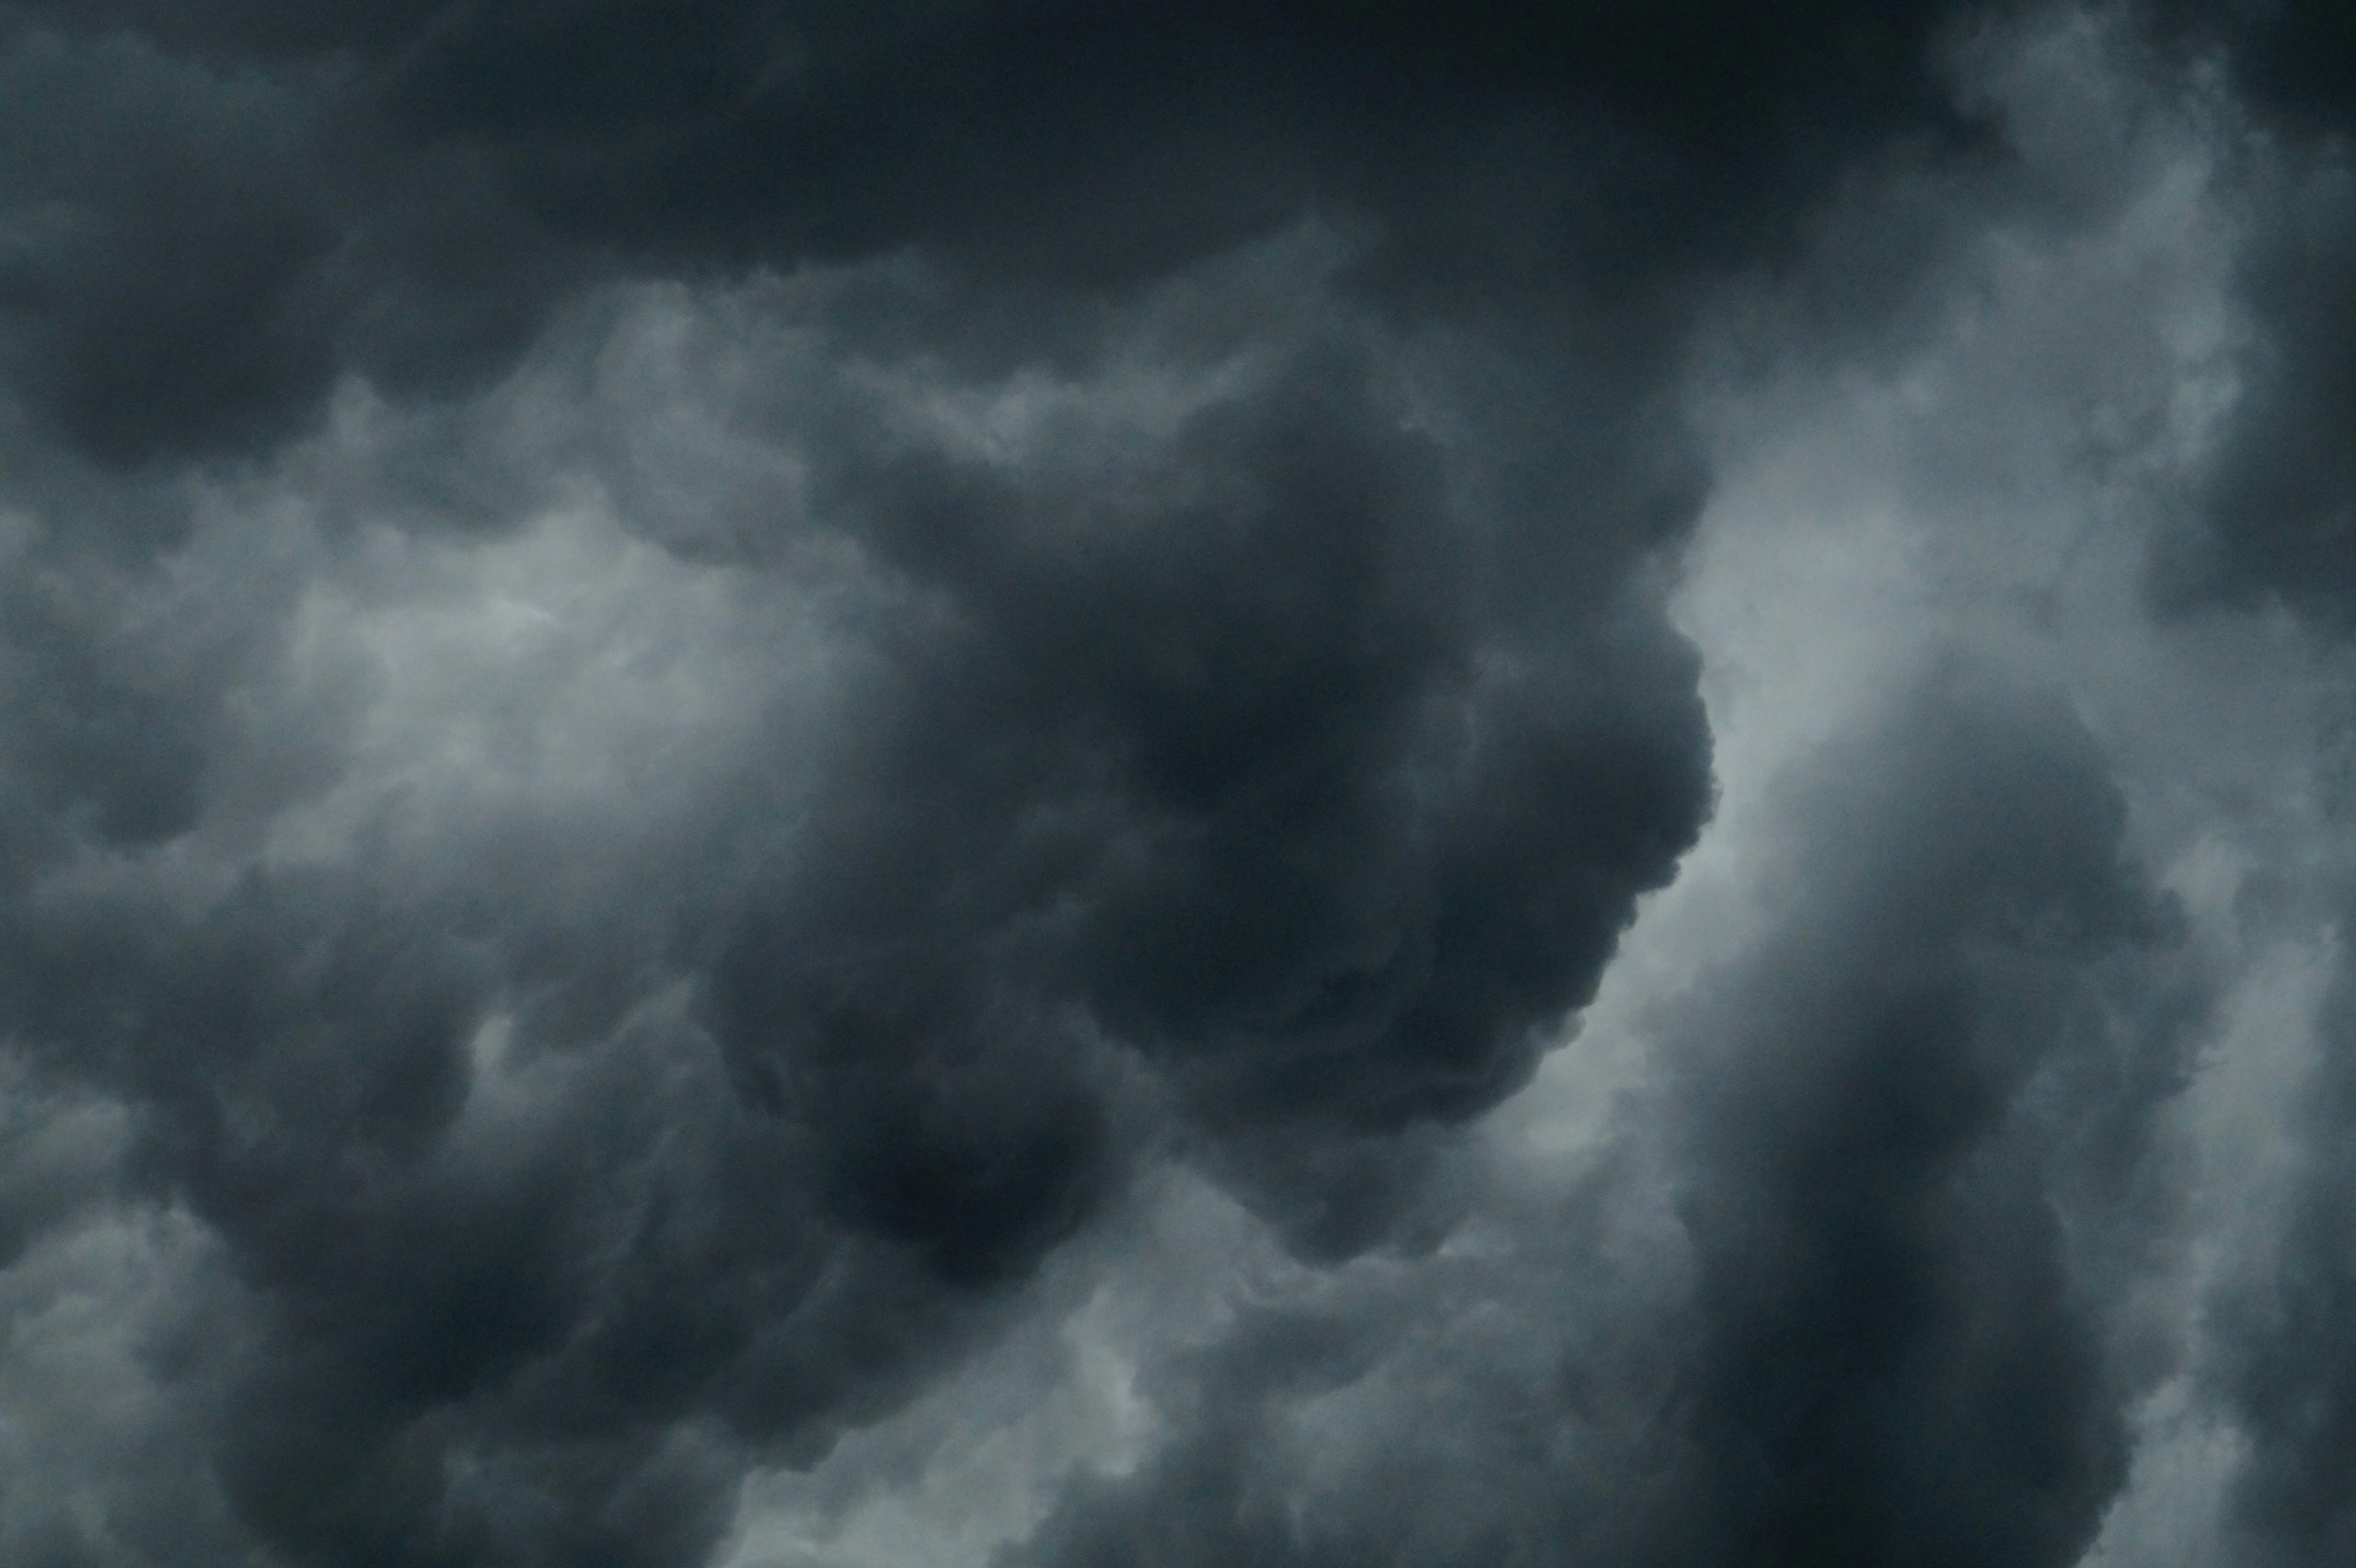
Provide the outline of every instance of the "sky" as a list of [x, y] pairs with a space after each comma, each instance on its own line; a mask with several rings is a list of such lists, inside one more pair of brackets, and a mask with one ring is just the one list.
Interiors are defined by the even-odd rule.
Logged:
[[1086, 4], [1042, 0], [0, 0], [0, 1563], [53, 1568], [2303, 1568], [2356, 1559], [2356, 23], [2304, 0]]

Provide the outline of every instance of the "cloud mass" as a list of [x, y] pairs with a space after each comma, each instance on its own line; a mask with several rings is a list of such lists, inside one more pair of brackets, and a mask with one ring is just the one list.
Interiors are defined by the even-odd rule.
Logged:
[[2317, 1562], [2351, 1538], [2340, 956], [2348, 628], [2332, 545], [2348, 505], [2348, 82], [2322, 66], [2336, 23], [2294, 6], [1196, 6], [1136, 17], [1058, 1], [18, 4], [0, 5], [0, 1559], [38, 1568], [860, 1568], [866, 1564], [2118, 1565]]

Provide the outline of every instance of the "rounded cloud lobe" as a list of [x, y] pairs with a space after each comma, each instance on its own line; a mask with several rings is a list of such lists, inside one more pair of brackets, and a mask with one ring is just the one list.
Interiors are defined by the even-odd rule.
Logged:
[[[2181, 1078], [2203, 987], [2167, 972], [2183, 959], [2180, 920], [2122, 854], [2123, 805], [2090, 738], [2057, 707], [1954, 670], [1915, 689], [1785, 782], [1790, 834], [1769, 873], [1785, 924], [1657, 1020], [1674, 1066], [1625, 1153], [1561, 1195], [1492, 1205], [1469, 1246], [1408, 1290], [1367, 1269], [1250, 1311], [1184, 1377], [1192, 1424], [1147, 1469], [1079, 1488], [1011, 1562], [1363, 1562], [1669, 1563], [2077, 1562], [2123, 1475], [2129, 1434], [2100, 1304], [2115, 1287], [2096, 1235], [2137, 1221], [2117, 1199], [2148, 1154], [2154, 1116]], [[1664, 1161], [1671, 1212], [1645, 1215]]]

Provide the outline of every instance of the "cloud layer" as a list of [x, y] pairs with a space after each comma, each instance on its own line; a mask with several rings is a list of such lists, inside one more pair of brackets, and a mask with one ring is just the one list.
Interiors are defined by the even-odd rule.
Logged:
[[[939, 1563], [2026, 1564], [2316, 1562], [2349, 1539], [2344, 983], [2316, 979], [2271, 1055], [2249, 1041], [2284, 966], [2335, 972], [2346, 621], [2331, 552], [2348, 501], [2345, 110], [2320, 12], [1866, 6], [1224, 6], [1126, 20], [1064, 4], [108, 4], [0, 6], [0, 1556], [42, 1568]], [[2207, 1530], [2167, 1538], [2154, 1465], [2197, 1447]]]

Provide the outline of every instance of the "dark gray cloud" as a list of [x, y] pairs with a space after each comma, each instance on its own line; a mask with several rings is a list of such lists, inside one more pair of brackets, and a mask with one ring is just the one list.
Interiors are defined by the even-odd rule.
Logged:
[[119, 474], [189, 459], [245, 456], [310, 427], [337, 378], [356, 372], [390, 388], [428, 393], [477, 378], [510, 362], [537, 326], [563, 264], [538, 249], [464, 160], [383, 147], [352, 125], [344, 72], [328, 63], [271, 63], [173, 53], [140, 33], [63, 34], [17, 22], [0, 30], [7, 107], [9, 223], [0, 255], [0, 332], [13, 414], [63, 442], [72, 455]]
[[2350, 279], [2356, 258], [2356, 177], [2338, 154], [2316, 165], [2280, 172], [2255, 199], [2266, 208], [2246, 244], [2241, 283], [2256, 332], [2244, 368], [2246, 383], [2220, 436], [2220, 450], [2200, 483], [2197, 524], [2163, 556], [2161, 584], [2170, 598], [2285, 604], [2325, 623], [2344, 628], [2350, 576], [2347, 539], [2356, 488], [2348, 436], [2356, 426], [2356, 339], [2350, 332]]
[[[1125, 1477], [1037, 1461], [1042, 1518], [1007, 1562], [2069, 1563], [2121, 1482], [2142, 1366], [2111, 1343], [2162, 1211], [2147, 1152], [2201, 988], [2169, 904], [2134, 862], [2110, 756], [2059, 702], [1937, 681], [1802, 770], [1774, 818], [1773, 926], [1656, 998], [1661, 1061], [1601, 1166], [1552, 1185], [1508, 1170], [1478, 1131], [1594, 1003], [1630, 924], [1701, 838], [1715, 803], [1703, 658], [1671, 616], [1680, 557], [1710, 495], [1691, 394], [1748, 306], [1790, 360], [1895, 359], [1963, 232], [2108, 207], [2098, 133], [2028, 167], [1955, 73], [1992, 14], [1927, 5], [1190, 7], [1129, 18], [1065, 3], [23, 4], [0, 22], [0, 1553], [38, 1564], [514, 1568], [718, 1561], [751, 1473], [812, 1468], [895, 1421], [952, 1433], [962, 1378], [1037, 1378], [1126, 1277], [1173, 1186], [1228, 1216], [1160, 1277], [1210, 1281], [1156, 1318], [1133, 1369], [1156, 1418]], [[1284, 1286], [1220, 1298], [1234, 1251]], [[1935, 481], [1975, 483], [1992, 437]]]
[[[1788, 786], [1796, 828], [1768, 871], [1783, 917], [1758, 951], [1705, 981], [1662, 1021], [1674, 1066], [1656, 1095], [1628, 1106], [1627, 1152], [1563, 1200], [1484, 1206], [1499, 1240], [1388, 1284], [1372, 1276], [1247, 1312], [1200, 1364], [1170, 1368], [1183, 1437], [1131, 1478], [1084, 1482], [1011, 1562], [1678, 1563], [2076, 1562], [2125, 1471], [2124, 1398], [2104, 1313], [2136, 1265], [2106, 1238], [2149, 1225], [2136, 1200], [2155, 1114], [2181, 1085], [2204, 988], [2184, 962], [2181, 921], [2122, 854], [2123, 809], [2104, 758], [2066, 711], [1955, 675], [1823, 751]], [[1628, 1244], [1622, 1185], [1667, 1180], [1682, 1243], [1666, 1263]]]
[[12, 221], [5, 269], [9, 379], [29, 409], [79, 450], [116, 467], [177, 455], [234, 455], [311, 425], [336, 376], [356, 371], [386, 391], [440, 392], [509, 364], [563, 289], [591, 275], [863, 257], [915, 248], [1004, 283], [1089, 291], [1160, 276], [1316, 211], [1377, 228], [1368, 281], [1422, 300], [1604, 292], [1619, 335], [1645, 334], [1699, 268], [1748, 263], [1792, 241], [1798, 214], [1832, 188], [1858, 150], [1954, 120], [1930, 66], [1940, 6], [1832, 4], [1776, 11], [1604, 6], [1406, 7], [1370, 27], [1352, 6], [1199, 6], [1146, 18], [1053, 3], [794, 6], [729, 0], [610, 3], [520, 6], [17, 6], [6, 36]]
[[2356, 1341], [2348, 1325], [2356, 1298], [2356, 1259], [2346, 1236], [2346, 1214], [2356, 1182], [2346, 1150], [2351, 1106], [2345, 975], [2338, 983], [2323, 1020], [2322, 1055], [2305, 1092], [2294, 1132], [2300, 1142], [2296, 1183], [2283, 1233], [2269, 1265], [2234, 1281], [2217, 1304], [2221, 1343], [2216, 1379], [2251, 1445], [2234, 1498], [2245, 1530], [2241, 1560], [2257, 1566], [2327, 1560], [2356, 1546], [2356, 1505], [2350, 1503], [2350, 1486], [2356, 1482]]
[[[1484, 1111], [1525, 1080], [1561, 1020], [1588, 1000], [1640, 893], [1667, 881], [1711, 799], [1692, 651], [1663, 623], [1655, 566], [1696, 504], [1695, 466], [1659, 391], [1460, 327], [1408, 336], [1331, 288], [1313, 236], [1195, 274], [1081, 334], [1086, 357], [1062, 373], [957, 371], [866, 332], [828, 281], [708, 296], [642, 289], [576, 319], [585, 353], [552, 348], [439, 470], [554, 512], [490, 538], [363, 524], [371, 488], [401, 516], [407, 414], [306, 444], [281, 472], [206, 491], [184, 544], [151, 563], [88, 554], [28, 523], [18, 681], [55, 704], [11, 773], [29, 827], [6, 909], [6, 1032], [29, 1064], [126, 1108], [129, 1194], [189, 1214], [214, 1239], [244, 1331], [162, 1374], [226, 1507], [260, 1548], [295, 1563], [696, 1561], [719, 1540], [746, 1464], [805, 1460], [901, 1403], [1021, 1307], [1041, 1261], [1149, 1159], [1197, 1162], [1316, 1256], [1346, 1256], [1423, 1225], [1433, 1129]], [[642, 744], [678, 745], [650, 772], [572, 773]], [[503, 487], [501, 463], [572, 485]]]
[[[2161, 7], [2166, 25], [2216, 54], [2258, 137], [2246, 152], [2236, 297], [2247, 323], [2237, 391], [2196, 491], [2196, 518], [2161, 558], [2163, 592], [2180, 604], [2285, 606], [2329, 639], [2345, 640], [2351, 605], [2351, 529], [2356, 529], [2356, 172], [2350, 160], [2356, 126], [2356, 35], [2346, 14], [2327, 6], [2258, 3], [2216, 8]], [[2316, 1061], [2288, 1136], [2296, 1148], [2280, 1239], [2245, 1260], [2216, 1295], [2213, 1389], [2249, 1444], [2234, 1494], [2239, 1560], [2267, 1564], [2329, 1561], [2356, 1548], [2356, 1516], [2348, 1504], [2356, 1439], [2356, 1349], [2347, 1329], [2356, 1262], [2343, 1223], [2356, 1183], [2347, 1163], [2350, 1063], [2344, 974], [2318, 1020]], [[2344, 800], [2334, 812], [2335, 830], [2345, 834]]]
[[[2356, 1183], [2347, 1151], [2356, 1107], [2356, 1043], [2350, 1037], [2351, 976], [2345, 950], [2335, 941], [2295, 1078], [2296, 1097], [2281, 1122], [2283, 1170], [2279, 1212], [2260, 1236], [2238, 1246], [2207, 1303], [2214, 1341], [2201, 1391], [2229, 1412], [2246, 1447], [2227, 1497], [2236, 1529], [2234, 1561], [2258, 1568], [2328, 1559], [2356, 1544], [2356, 1512], [2349, 1490], [2356, 1479], [2356, 1337], [2350, 1332], [2350, 1308], [2356, 1303], [2356, 1253], [2345, 1222]], [[2325, 723], [2327, 822], [2335, 840], [2348, 831], [2344, 770], [2348, 670], [2334, 669], [2331, 712]], [[2335, 859], [2321, 900], [2336, 934], [2346, 917], [2346, 875]]]
[[2239, 371], [2242, 383], [2199, 494], [2193, 529], [2163, 561], [2163, 584], [2173, 597], [2281, 601], [2330, 621], [2344, 622], [2350, 572], [2346, 539], [2356, 494], [2348, 435], [2356, 426], [2356, 336], [2351, 336], [2349, 278], [2356, 273], [2356, 196], [2348, 160], [2356, 121], [2356, 70], [2350, 67], [2350, 22], [2333, 7], [2252, 0], [2223, 7], [2155, 6], [2164, 35], [2215, 57], [2235, 90], [2235, 108], [2254, 119], [2263, 140], [2246, 151], [2240, 294], [2252, 331]]
[[[886, 449], [813, 482], [814, 510], [867, 524], [870, 548], [945, 612], [937, 631], [895, 651], [890, 712], [859, 740], [816, 864], [731, 934], [717, 986], [722, 1031], [757, 1071], [770, 1052], [931, 1036], [952, 1083], [967, 1019], [1029, 1034], [1071, 1009], [1162, 1063], [1206, 1119], [1243, 1127], [1281, 1121], [1379, 1130], [1486, 1107], [1526, 1074], [1542, 1031], [1588, 995], [1636, 890], [1659, 882], [1707, 806], [1708, 787], [1690, 658], [1642, 599], [1608, 586], [1689, 503], [1674, 446], [1632, 474], [1633, 493], [1557, 491], [1545, 476], [1488, 471], [1476, 453], [1451, 473], [1444, 444], [1409, 436], [1365, 344], [1311, 342], [1182, 417], [1158, 452], [1118, 452], [1084, 419], [1037, 433], [1041, 465], [944, 461], [940, 453]], [[1549, 459], [1578, 467], [1588, 451], [1623, 458], [1661, 439], [1644, 409], [1568, 412]], [[1058, 457], [1085, 477], [1068, 490]]]
[[1788, 953], [1773, 942], [1757, 968], [1701, 1004], [1712, 1043], [1693, 1065], [1695, 1169], [1683, 1205], [1697, 1251], [1703, 1341], [1691, 1420], [1704, 1458], [1678, 1508], [1726, 1544], [1681, 1561], [1866, 1563], [1901, 1553], [1931, 1562], [2074, 1562], [2121, 1476], [2126, 1443], [2097, 1302], [2104, 1210], [2131, 1193], [2152, 1113], [2181, 1086], [2200, 991], [2176, 965], [2183, 933], [2122, 854], [2123, 809], [2103, 759], [2066, 713], [2018, 700], [1934, 688], [1899, 723], [1853, 742], [1823, 764], [1857, 778], [1838, 830], [1790, 870], [1804, 887]]

